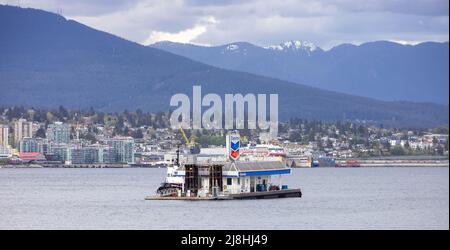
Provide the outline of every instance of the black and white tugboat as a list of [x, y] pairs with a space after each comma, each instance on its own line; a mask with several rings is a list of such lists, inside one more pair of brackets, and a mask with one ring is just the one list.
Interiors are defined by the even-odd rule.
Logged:
[[182, 191], [184, 181], [182, 176], [178, 175], [178, 171], [180, 168], [180, 149], [179, 145], [176, 151], [176, 157], [175, 162], [167, 167], [167, 171], [166, 176], [164, 182], [160, 184], [162, 185], [157, 189], [157, 194], [162, 197], [175, 197], [180, 195]]

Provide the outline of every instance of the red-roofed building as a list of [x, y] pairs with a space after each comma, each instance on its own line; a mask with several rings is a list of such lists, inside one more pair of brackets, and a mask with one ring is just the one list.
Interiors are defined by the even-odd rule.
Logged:
[[33, 153], [19, 153], [19, 160], [23, 162], [40, 161], [44, 161], [46, 160], [45, 156], [40, 153], [36, 152], [31, 152]]

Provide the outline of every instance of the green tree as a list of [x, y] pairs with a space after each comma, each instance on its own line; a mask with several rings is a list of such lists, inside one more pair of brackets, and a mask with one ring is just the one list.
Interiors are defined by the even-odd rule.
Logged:
[[68, 117], [69, 119], [69, 113], [63, 106], [59, 106], [57, 115], [60, 120], [62, 121], [67, 119]]
[[328, 138], [326, 147], [329, 148], [333, 148], [333, 142], [329, 139]]
[[135, 139], [142, 139], [144, 137], [143, 133], [141, 129], [139, 129], [135, 130], [132, 134], [132, 137]]
[[443, 127], [439, 127], [435, 129], [435, 133], [440, 134], [449, 134], [449, 129], [447, 125], [447, 127], [445, 126], [441, 126]]
[[95, 136], [95, 134], [91, 133], [87, 132], [89, 133], [82, 134], [80, 135], [80, 139], [84, 139], [90, 141], [92, 143], [98, 142], [97, 141], [97, 140]]
[[40, 127], [36, 132], [36, 135], [35, 136], [39, 138], [46, 138], [46, 132], [44, 128]]
[[300, 132], [298, 131], [294, 131], [290, 133], [289, 136], [289, 140], [292, 142], [300, 142], [302, 141], [302, 137]]
[[401, 155], [405, 155], [406, 153], [403, 147], [399, 145], [394, 146], [393, 149], [392, 147], [390, 151], [392, 155], [401, 156]]

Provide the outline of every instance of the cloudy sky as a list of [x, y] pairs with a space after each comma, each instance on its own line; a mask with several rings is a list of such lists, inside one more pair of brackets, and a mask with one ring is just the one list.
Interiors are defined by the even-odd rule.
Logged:
[[310, 41], [325, 49], [341, 43], [350, 43], [359, 44], [363, 42], [378, 40], [388, 40], [411, 44], [427, 41], [449, 41], [449, 0], [275, 0], [271, 1], [265, 0], [132, 0], [82, 0], [78, 1], [68, 0], [0, 0], [0, 3], [28, 7], [38, 8], [60, 13], [69, 19], [73, 19], [95, 28], [112, 33], [130, 40], [144, 44], [148, 44], [163, 40], [209, 45], [219, 45], [239, 41], [246, 41], [262, 46], [276, 44], [289, 40], [297, 40]]

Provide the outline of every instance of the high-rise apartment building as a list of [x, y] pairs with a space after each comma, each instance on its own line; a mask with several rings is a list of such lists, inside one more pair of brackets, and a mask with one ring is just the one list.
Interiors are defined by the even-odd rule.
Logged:
[[120, 137], [122, 138], [117, 138], [109, 139], [105, 140], [107, 145], [113, 148], [117, 154], [117, 162], [124, 163], [134, 163], [134, 142], [133, 138], [127, 137]]
[[70, 142], [70, 128], [69, 124], [64, 123], [60, 122], [55, 122], [54, 124], [50, 124], [47, 129], [46, 134], [47, 139], [52, 143], [60, 144], [64, 143], [66, 144]]
[[27, 122], [27, 120], [25, 119], [20, 119], [14, 123], [14, 144], [18, 145], [17, 144], [18, 142], [24, 138], [29, 138], [33, 137], [33, 126], [32, 122]]
[[0, 123], [0, 146], [7, 148], [9, 145], [9, 126], [7, 125], [1, 125]]

